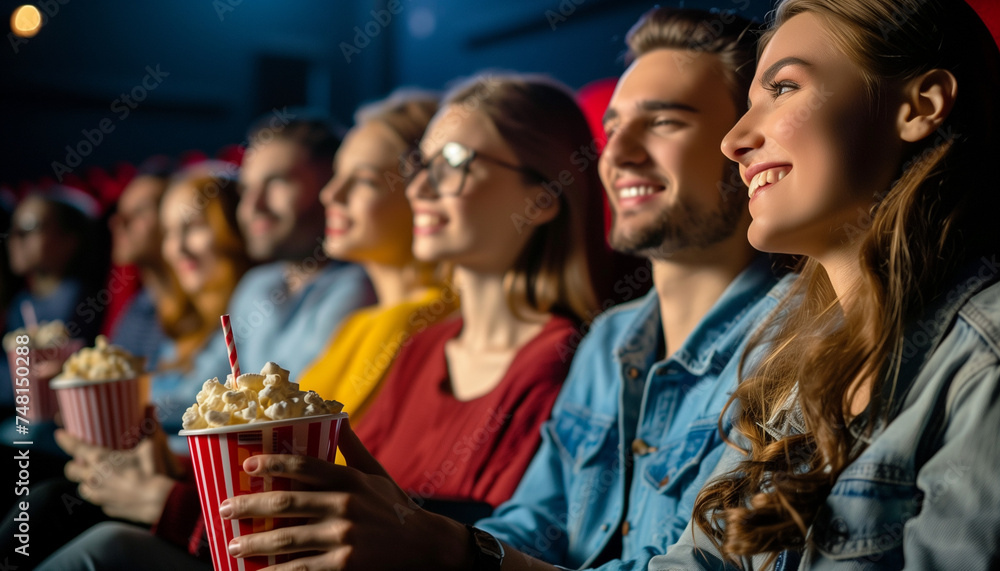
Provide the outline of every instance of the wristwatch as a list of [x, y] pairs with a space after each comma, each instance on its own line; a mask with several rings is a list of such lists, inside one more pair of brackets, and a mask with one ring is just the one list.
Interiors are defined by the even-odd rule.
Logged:
[[473, 568], [474, 571], [500, 571], [505, 554], [501, 542], [489, 533], [466, 523], [466, 528], [469, 530], [475, 556], [475, 564]]

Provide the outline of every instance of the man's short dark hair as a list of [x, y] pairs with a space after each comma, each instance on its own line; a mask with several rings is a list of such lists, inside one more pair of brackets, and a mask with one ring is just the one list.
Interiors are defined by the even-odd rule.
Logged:
[[283, 140], [297, 143], [308, 150], [313, 161], [328, 164], [332, 164], [335, 155], [342, 141], [344, 130], [329, 118], [315, 113], [292, 109], [283, 112], [291, 118], [286, 120], [273, 113], [269, 113], [252, 123], [247, 136], [247, 146], [274, 140]]
[[659, 49], [669, 49], [714, 54], [721, 60], [736, 108], [740, 115], [746, 111], [747, 95], [755, 70], [758, 25], [752, 21], [741, 17], [732, 11], [709, 12], [705, 10], [658, 7], [647, 11], [627, 33], [626, 42], [629, 49], [626, 56], [629, 62], [649, 52]]

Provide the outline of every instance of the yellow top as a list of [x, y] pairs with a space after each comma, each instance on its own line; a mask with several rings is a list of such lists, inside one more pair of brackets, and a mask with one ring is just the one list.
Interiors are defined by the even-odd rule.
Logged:
[[348, 316], [338, 331], [334, 333], [325, 351], [304, 371], [299, 380], [301, 390], [314, 390], [325, 399], [338, 401], [344, 404], [344, 411], [349, 413], [352, 426], [356, 426], [374, 400], [379, 388], [399, 350], [411, 337], [451, 314], [458, 306], [458, 296], [454, 290], [432, 287], [417, 299], [408, 300], [387, 308], [376, 307], [358, 310]]

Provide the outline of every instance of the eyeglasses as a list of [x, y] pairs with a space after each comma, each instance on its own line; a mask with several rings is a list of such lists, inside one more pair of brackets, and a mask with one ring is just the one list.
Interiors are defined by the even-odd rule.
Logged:
[[417, 172], [426, 168], [430, 184], [440, 196], [457, 196], [461, 194], [469, 171], [469, 166], [473, 160], [478, 159], [521, 173], [540, 182], [544, 180], [543, 176], [533, 169], [509, 163], [483, 154], [460, 143], [454, 142], [447, 142], [439, 152], [419, 164]]

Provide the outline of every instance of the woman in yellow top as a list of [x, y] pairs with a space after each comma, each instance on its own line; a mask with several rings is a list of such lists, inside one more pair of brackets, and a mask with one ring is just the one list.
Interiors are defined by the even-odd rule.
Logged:
[[404, 191], [419, 159], [416, 147], [438, 106], [437, 98], [422, 92], [397, 92], [386, 99], [361, 108], [355, 116], [355, 127], [348, 133], [335, 158], [335, 174], [319, 197], [326, 209], [326, 231], [324, 250], [331, 257], [356, 263], [365, 268], [376, 292], [379, 303], [350, 315], [332, 336], [325, 351], [299, 378], [300, 388], [314, 390], [324, 397], [343, 402], [355, 427], [377, 394], [381, 382], [399, 350], [413, 335], [452, 313], [458, 305], [457, 291], [435, 283], [433, 267], [415, 260], [411, 250], [413, 216]]

